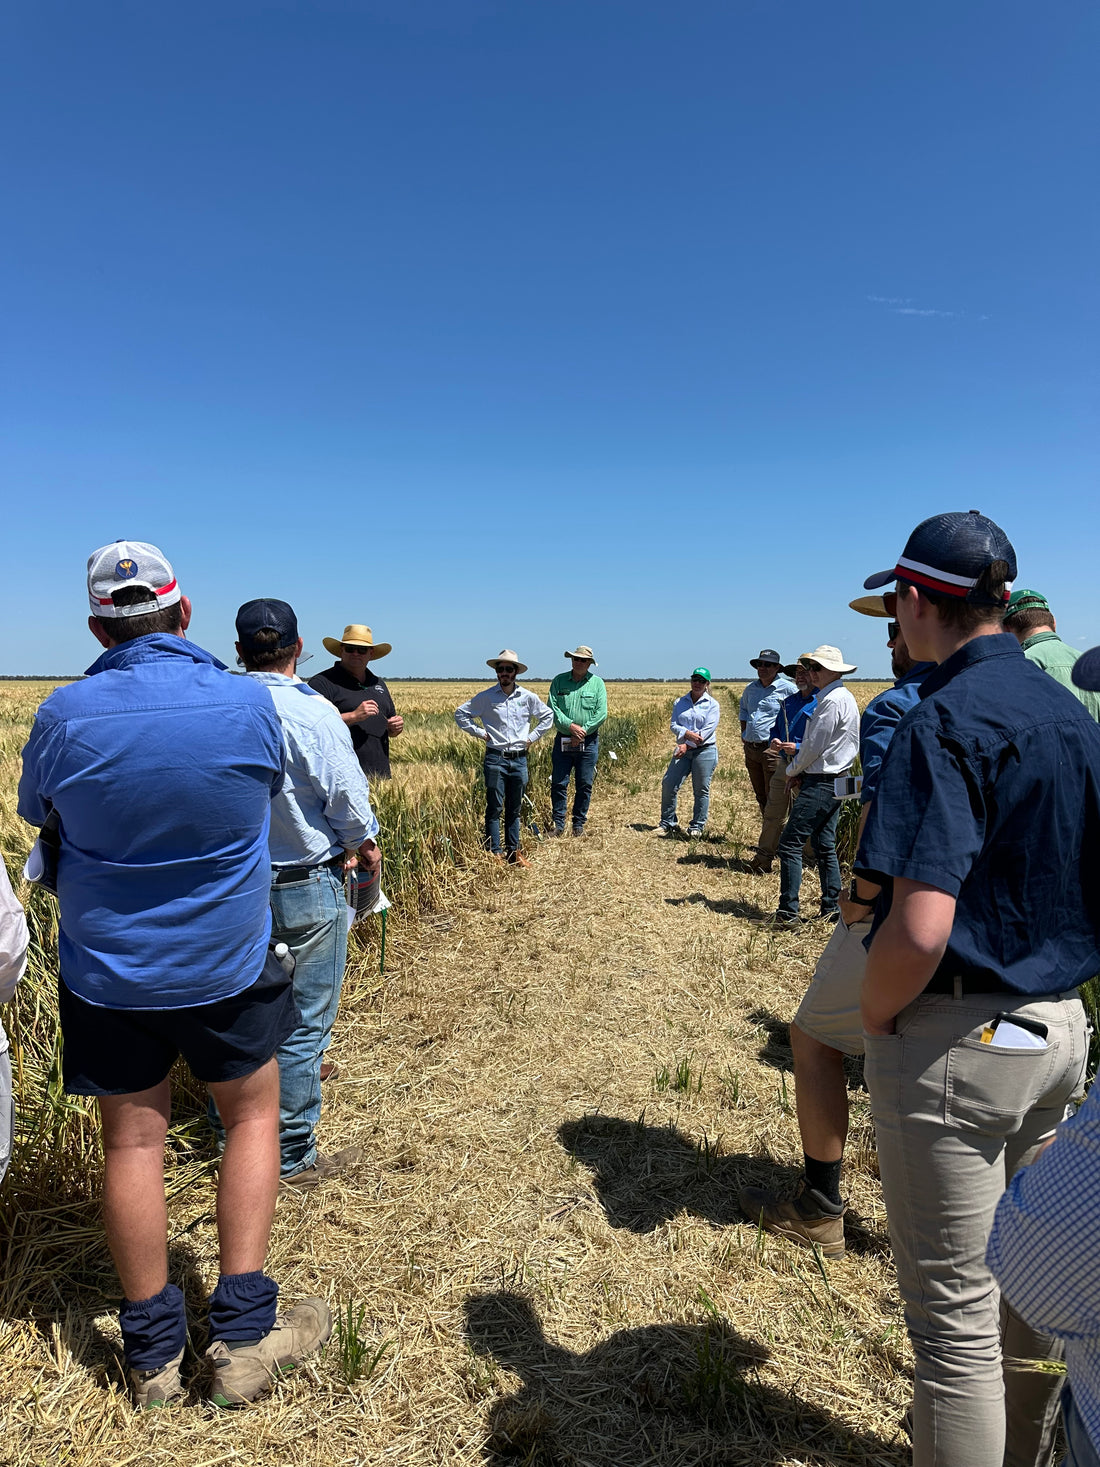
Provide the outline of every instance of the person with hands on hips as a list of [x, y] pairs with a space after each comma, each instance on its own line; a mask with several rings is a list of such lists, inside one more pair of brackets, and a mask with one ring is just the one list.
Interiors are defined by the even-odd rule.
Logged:
[[666, 836], [678, 835], [677, 802], [680, 788], [690, 772], [693, 788], [693, 809], [688, 834], [695, 838], [703, 834], [709, 810], [710, 783], [718, 760], [716, 732], [720, 717], [720, 704], [710, 693], [711, 674], [708, 668], [700, 666], [692, 670], [689, 691], [675, 702], [669, 727], [676, 741], [675, 752], [662, 781], [662, 806], [659, 833]]

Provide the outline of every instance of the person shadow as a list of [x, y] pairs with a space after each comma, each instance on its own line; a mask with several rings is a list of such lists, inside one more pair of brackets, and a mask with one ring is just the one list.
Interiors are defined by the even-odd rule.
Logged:
[[718, 914], [743, 918], [749, 920], [758, 920], [772, 915], [772, 910], [755, 903], [736, 898], [712, 898], [699, 891], [682, 897], [665, 897], [666, 904], [675, 906], [692, 905], [701, 905]]
[[763, 1345], [740, 1334], [709, 1302], [699, 1324], [651, 1324], [617, 1331], [585, 1353], [575, 1352], [549, 1339], [529, 1298], [504, 1290], [470, 1295], [464, 1302], [464, 1334], [474, 1357], [520, 1376], [522, 1387], [490, 1407], [482, 1459], [492, 1467], [670, 1467], [775, 1467], [793, 1461], [831, 1467], [845, 1463], [900, 1467], [910, 1459], [900, 1432], [891, 1440], [850, 1428], [843, 1421], [793, 1393], [762, 1382], [759, 1372], [771, 1353]]

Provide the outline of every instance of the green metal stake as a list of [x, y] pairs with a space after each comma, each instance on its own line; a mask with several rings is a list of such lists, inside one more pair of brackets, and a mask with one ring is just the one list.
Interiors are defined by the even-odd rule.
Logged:
[[384, 974], [387, 910], [383, 909], [381, 916], [381, 941], [380, 964], [380, 977]]

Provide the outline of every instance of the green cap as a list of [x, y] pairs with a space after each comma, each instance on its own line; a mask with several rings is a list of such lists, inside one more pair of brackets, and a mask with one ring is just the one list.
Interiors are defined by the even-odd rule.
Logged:
[[1031, 609], [1039, 609], [1050, 612], [1050, 608], [1046, 598], [1039, 592], [1029, 589], [1020, 589], [1013, 592], [1009, 599], [1005, 614], [1007, 618], [1016, 613]]
[[703, 678], [709, 683], [711, 680], [711, 672], [707, 667], [701, 666], [692, 670], [691, 676], [694, 677], [698, 676]]

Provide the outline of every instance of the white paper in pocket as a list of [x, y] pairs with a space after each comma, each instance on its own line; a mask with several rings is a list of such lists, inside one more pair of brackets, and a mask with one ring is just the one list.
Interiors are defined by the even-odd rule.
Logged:
[[991, 1047], [1046, 1049], [1047, 1045], [1046, 1039], [1031, 1031], [1006, 1020], [1002, 1020], [997, 1026], [991, 1041]]

